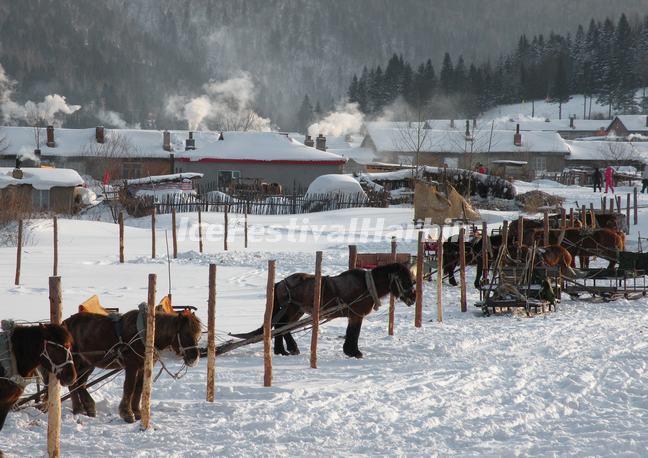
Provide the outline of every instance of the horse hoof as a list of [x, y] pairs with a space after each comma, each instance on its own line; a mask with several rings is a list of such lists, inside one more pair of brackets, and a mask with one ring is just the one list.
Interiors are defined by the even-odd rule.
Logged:
[[90, 410], [86, 411], [86, 413], [87, 416], [92, 418], [96, 417], [96, 411], [94, 410]]
[[135, 419], [139, 421], [140, 419], [141, 421], [141, 412], [134, 412], [133, 414]]
[[289, 352], [290, 355], [298, 355], [300, 354], [300, 350], [298, 349], [291, 349]]
[[274, 353], [276, 355], [284, 356], [288, 356], [290, 355], [287, 351], [283, 350], [275, 350]]
[[131, 424], [129, 423], [133, 423], [136, 421], [134, 415], [127, 416], [125, 415], [121, 415], [121, 417], [125, 422]]

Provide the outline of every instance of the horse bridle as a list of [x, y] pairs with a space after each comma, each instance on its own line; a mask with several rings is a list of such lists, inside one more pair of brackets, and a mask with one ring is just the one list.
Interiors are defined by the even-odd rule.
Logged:
[[398, 291], [398, 297], [399, 299], [404, 301], [405, 288], [403, 287], [402, 283], [398, 274], [392, 273], [389, 275], [390, 279], [390, 290], [392, 284], [395, 284]]
[[[50, 370], [53, 374], [57, 375], [62, 371], [65, 366], [70, 365], [74, 365], [72, 354], [69, 348], [56, 342], [49, 340], [45, 339], [44, 342], [43, 350], [40, 355], [45, 358], [49, 362], [50, 366]], [[48, 349], [48, 345], [56, 346], [61, 348], [65, 351], [66, 357], [65, 361], [61, 363], [54, 363], [49, 353]]]
[[[185, 355], [185, 351], [188, 350], [194, 349], [199, 350], [200, 346], [196, 345], [188, 346], [187, 347], [183, 346], [183, 345], [181, 341], [180, 332], [178, 331], [179, 332], [175, 335], [177, 336], [178, 348], [182, 357], [186, 356]], [[198, 356], [200, 353], [198, 350]]]

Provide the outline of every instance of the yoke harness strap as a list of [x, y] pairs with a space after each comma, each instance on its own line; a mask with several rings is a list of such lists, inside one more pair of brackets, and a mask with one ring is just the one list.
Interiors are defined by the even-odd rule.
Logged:
[[367, 270], [365, 273], [365, 279], [367, 288], [369, 292], [374, 303], [373, 309], [376, 311], [382, 306], [380, 298], [378, 295], [375, 284], [372, 274], [371, 270]]

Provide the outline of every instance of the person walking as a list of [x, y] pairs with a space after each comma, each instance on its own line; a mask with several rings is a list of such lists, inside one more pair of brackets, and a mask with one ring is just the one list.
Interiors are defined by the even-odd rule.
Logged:
[[641, 193], [644, 193], [648, 188], [648, 166], [646, 166], [643, 171], [642, 174], [642, 186]]
[[595, 167], [592, 177], [593, 184], [593, 188], [594, 192], [597, 192], [597, 187], [599, 192], [602, 192], [602, 186], [603, 176], [601, 172], [598, 167]]
[[612, 166], [608, 166], [605, 170], [605, 187], [606, 185], [605, 191], [606, 195], [608, 193], [608, 189], [611, 189], [612, 193], [614, 193], [614, 170]]

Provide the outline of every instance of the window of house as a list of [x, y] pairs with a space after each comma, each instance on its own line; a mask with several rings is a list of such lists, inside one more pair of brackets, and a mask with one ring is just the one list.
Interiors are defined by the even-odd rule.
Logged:
[[142, 174], [142, 164], [139, 162], [126, 162], [122, 164], [122, 178], [125, 179], [140, 178]]
[[546, 157], [542, 156], [536, 156], [534, 160], [534, 168], [536, 172], [542, 172], [547, 170], [546, 165]]
[[32, 195], [32, 203], [34, 208], [40, 210], [45, 210], [49, 209], [50, 205], [49, 198], [50, 200], [50, 194], [49, 190], [40, 190], [34, 189]]
[[240, 177], [240, 171], [217, 171], [217, 187], [224, 188], [229, 187], [231, 183], [237, 181]]

